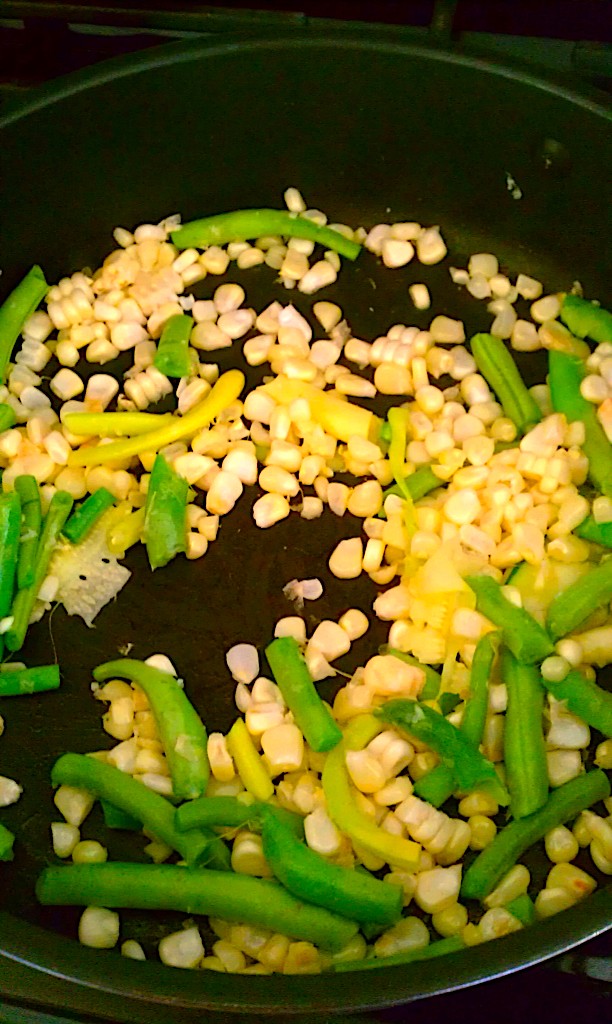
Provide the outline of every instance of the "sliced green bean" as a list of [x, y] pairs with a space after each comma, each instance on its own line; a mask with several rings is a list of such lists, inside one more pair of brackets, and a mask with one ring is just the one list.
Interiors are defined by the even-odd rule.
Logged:
[[595, 611], [612, 600], [612, 556], [581, 577], [555, 597], [548, 608], [546, 623], [549, 633], [555, 641], [559, 639], [575, 629]]
[[569, 422], [582, 421], [585, 429], [585, 439], [581, 446], [588, 459], [589, 464], [588, 475], [595, 487], [604, 494], [612, 495], [612, 447], [597, 416], [596, 406], [582, 397], [580, 389], [581, 384], [588, 371], [584, 362], [576, 357], [559, 351], [549, 350], [549, 374], [548, 378], [552, 405], [555, 412], [563, 413]]
[[[407, 490], [413, 502], [418, 501], [433, 490], [443, 486], [443, 482], [436, 475], [429, 465], [424, 465], [410, 474], [402, 478], [401, 484], [397, 483], [385, 489], [383, 493], [383, 499], [390, 495], [404, 496]], [[386, 517], [383, 509], [377, 514], [382, 518]]]
[[279, 637], [266, 647], [266, 656], [276, 682], [288, 707], [293, 714], [297, 725], [302, 731], [310, 747], [317, 752], [325, 752], [336, 746], [342, 740], [342, 734], [329, 709], [323, 702], [317, 692], [296, 640], [292, 637]]
[[22, 589], [31, 585], [34, 580], [36, 565], [36, 558], [42, 525], [42, 513], [39, 486], [36, 479], [33, 475], [26, 474], [15, 477], [15, 490], [21, 499], [21, 513], [22, 517], [18, 564], [18, 588]]
[[524, 893], [506, 905], [505, 909], [509, 912], [526, 927], [536, 922], [536, 916], [535, 905], [527, 893]]
[[546, 804], [539, 810], [528, 817], [512, 822], [499, 831], [489, 846], [479, 854], [464, 876], [461, 893], [464, 898], [483, 900], [530, 846], [542, 839], [552, 829], [574, 818], [582, 811], [610, 795], [610, 783], [603, 770], [597, 769], [580, 775], [552, 791]]
[[248, 924], [278, 932], [293, 938], [308, 941], [333, 952], [342, 949], [357, 932], [357, 925], [335, 914], [296, 899], [275, 881], [204, 869], [161, 864], [102, 863], [91, 865], [63, 865], [44, 869], [37, 882], [36, 895], [42, 905], [95, 905], [110, 908], [161, 909], [215, 917], [231, 922]]
[[12, 608], [18, 562], [19, 542], [21, 527], [21, 505], [19, 495], [14, 492], [0, 494], [0, 618], [7, 616]]
[[543, 733], [544, 690], [538, 668], [517, 661], [509, 650], [503, 649], [501, 657], [502, 678], [507, 688], [507, 706], [504, 731], [504, 759], [508, 788], [510, 792], [510, 810], [515, 819], [523, 818], [534, 813], [546, 803], [549, 791], [545, 740]]
[[210, 245], [222, 245], [234, 241], [242, 241], [272, 235], [307, 239], [320, 244], [352, 260], [356, 259], [361, 249], [361, 245], [329, 227], [321, 226], [309, 219], [286, 211], [265, 208], [241, 210], [229, 213], [219, 214], [190, 222], [171, 232], [172, 241], [179, 249], [200, 248]]
[[139, 831], [141, 827], [140, 821], [133, 816], [116, 807], [106, 800], [102, 799], [100, 802], [102, 809], [106, 827], [115, 830]]
[[479, 371], [491, 387], [503, 408], [505, 414], [515, 425], [522, 435], [542, 419], [541, 410], [524, 383], [512, 356], [501, 339], [490, 334], [480, 333], [473, 336], [471, 340], [471, 350]]
[[443, 764], [450, 768], [459, 788], [467, 793], [476, 788], [484, 788], [502, 804], [508, 803], [508, 796], [497, 774], [494, 765], [481, 754], [458, 729], [442, 715], [426, 705], [413, 700], [396, 699], [387, 702], [374, 712], [375, 717], [404, 730], [426, 744], [440, 756]]
[[48, 285], [40, 266], [34, 265], [6, 299], [0, 308], [0, 383], [4, 382], [7, 368], [15, 344], [27, 319], [34, 311], [48, 290]]
[[0, 697], [16, 696], [40, 693], [57, 689], [60, 684], [60, 674], [58, 664], [21, 669], [11, 669], [5, 665], [0, 672]]
[[0, 861], [10, 861], [14, 859], [13, 848], [15, 837], [13, 833], [2, 824], [0, 822]]
[[612, 313], [577, 295], [566, 294], [563, 300], [560, 313], [560, 318], [574, 335], [580, 338], [590, 337], [596, 343], [612, 342]]
[[334, 973], [343, 973], [380, 968], [406, 965], [443, 956], [465, 948], [465, 944], [461, 936], [457, 935], [437, 940], [427, 946], [416, 949], [408, 950], [382, 957], [370, 957], [366, 959], [341, 962], [334, 964]]
[[38, 592], [47, 573], [48, 566], [57, 544], [62, 529], [72, 509], [73, 499], [67, 492], [59, 490], [53, 494], [43, 525], [37, 550], [34, 580], [30, 585], [18, 591], [13, 603], [12, 610], [13, 622], [5, 637], [6, 646], [11, 651], [19, 650], [23, 645], [32, 612]]
[[562, 680], [558, 682], [551, 682], [542, 678], [543, 686], [559, 700], [564, 701], [569, 711], [605, 736], [612, 738], [612, 693], [600, 687], [593, 681], [586, 679], [578, 670], [573, 670]]
[[503, 641], [519, 661], [530, 663], [538, 662], [553, 653], [554, 647], [546, 631], [524, 608], [516, 606], [505, 597], [499, 585], [491, 576], [483, 575], [466, 575], [465, 581], [475, 593], [478, 611], [486, 617], [498, 627], [502, 635]]
[[97, 667], [93, 673], [95, 681], [102, 682], [118, 677], [127, 679], [138, 684], [147, 696], [167, 759], [173, 783], [173, 792], [178, 800], [189, 800], [202, 796], [206, 789], [210, 773], [207, 752], [207, 735], [205, 727], [199, 715], [174, 676], [137, 660], [125, 658], [112, 661]]
[[410, 665], [417, 667], [423, 670], [425, 674], [425, 685], [419, 696], [420, 701], [432, 700], [437, 698], [441, 687], [441, 678], [440, 673], [428, 665], [421, 663], [413, 656], [405, 652], [400, 651], [385, 644], [379, 647], [379, 653], [382, 655], [390, 655], [399, 659]]
[[333, 864], [301, 842], [268, 807], [262, 810], [262, 838], [264, 855], [274, 875], [294, 896], [356, 921], [386, 927], [392, 925], [400, 918], [403, 904], [402, 889], [379, 880], [367, 873]]
[[169, 377], [178, 378], [189, 376], [192, 364], [189, 347], [189, 341], [194, 322], [192, 318], [185, 314], [176, 314], [168, 319], [165, 323], [154, 359], [154, 365], [159, 371]]
[[150, 478], [145, 507], [144, 538], [150, 565], [153, 570], [165, 565], [178, 554], [186, 551], [187, 535], [186, 514], [189, 486], [186, 480], [178, 475], [168, 463], [163, 454], [159, 453], [155, 460]]
[[56, 786], [62, 784], [84, 789], [98, 797], [106, 800], [119, 809], [135, 818], [158, 839], [163, 841], [180, 853], [190, 865], [200, 865], [218, 856], [222, 857], [221, 848], [226, 849], [218, 837], [204, 831], [181, 833], [176, 830], [174, 824], [174, 808], [165, 798], [149, 789], [141, 782], [114, 767], [87, 756], [70, 753], [61, 756], [55, 763], [52, 770], [52, 784]]
[[416, 530], [417, 526], [411, 489], [407, 482], [405, 474], [406, 449], [407, 445], [409, 416], [408, 410], [400, 407], [394, 407], [388, 410], [387, 418], [391, 429], [391, 438], [388, 453], [388, 458], [394, 478], [404, 501], [403, 510], [403, 523], [408, 536], [412, 536]]
[[573, 532], [578, 536], [587, 541], [598, 544], [603, 547], [612, 548], [612, 522], [601, 523], [597, 523], [592, 516], [588, 516], [584, 521], [575, 527]]
[[180, 832], [196, 828], [210, 828], [219, 827], [234, 828], [245, 827], [257, 830], [261, 828], [262, 813], [269, 808], [299, 839], [304, 837], [303, 819], [300, 815], [278, 806], [271, 806], [256, 800], [248, 792], [238, 797], [222, 796], [208, 797], [204, 796], [183, 804], [176, 809], [175, 820], [176, 827]]
[[86, 537], [102, 516], [115, 502], [115, 497], [106, 487], [100, 487], [87, 498], [72, 514], [65, 525], [62, 531], [63, 536], [74, 544], [78, 544]]
[[[493, 663], [497, 653], [500, 638], [498, 633], [488, 633], [481, 638], [476, 647], [470, 671], [470, 693], [465, 705], [459, 729], [474, 748], [478, 748], [482, 740], [488, 707], [488, 685]], [[450, 767], [441, 763], [416, 782], [414, 790], [417, 795], [436, 807], [440, 807], [451, 795], [456, 787], [455, 777]]]
[[14, 426], [16, 419], [15, 413], [12, 407], [8, 404], [4, 402], [0, 402], [0, 433], [2, 433]]

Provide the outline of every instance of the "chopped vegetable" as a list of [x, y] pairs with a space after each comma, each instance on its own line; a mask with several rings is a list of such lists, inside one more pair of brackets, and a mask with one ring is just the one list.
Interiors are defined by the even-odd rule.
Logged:
[[187, 532], [186, 515], [189, 486], [186, 480], [175, 473], [163, 454], [158, 454], [153, 465], [146, 498], [144, 525], [144, 538], [150, 565], [153, 570], [165, 565], [179, 553], [187, 551]]
[[471, 350], [479, 370], [497, 396], [507, 417], [515, 424], [519, 433], [524, 434], [543, 418], [539, 407], [523, 382], [513, 358], [501, 339], [491, 334], [480, 333], [473, 336], [471, 340]]
[[15, 490], [21, 501], [21, 532], [19, 550], [17, 576], [19, 590], [28, 586], [34, 581], [36, 557], [42, 524], [42, 514], [39, 488], [35, 476], [23, 474], [15, 478]]
[[277, 638], [266, 647], [266, 656], [277, 684], [298, 725], [312, 749], [318, 752], [328, 751], [341, 741], [342, 734], [329, 709], [322, 701], [317, 692], [296, 640], [289, 636]]
[[612, 693], [599, 687], [595, 682], [587, 679], [578, 671], [570, 671], [562, 681], [554, 682], [542, 678], [542, 683], [553, 695], [556, 699], [564, 702], [570, 712], [604, 735], [612, 738]]
[[97, 435], [102, 438], [111, 437], [123, 437], [136, 436], [149, 433], [176, 422], [176, 417], [172, 413], [122, 412], [85, 413], [77, 412], [69, 412], [64, 415], [63, 422], [70, 433], [80, 436], [86, 436]]
[[526, 892], [507, 903], [505, 908], [525, 926], [528, 926], [535, 923], [536, 919], [536, 912], [534, 904], [532, 900]]
[[409, 420], [408, 410], [396, 407], [389, 410], [387, 417], [391, 432], [391, 439], [388, 452], [389, 461], [394, 478], [404, 500], [403, 513], [404, 526], [410, 538], [416, 530], [416, 523], [413, 500], [410, 487], [406, 482], [405, 469], [407, 438], [407, 428]]
[[585, 439], [581, 446], [588, 459], [590, 479], [603, 495], [612, 495], [612, 447], [597, 416], [596, 407], [582, 396], [580, 386], [587, 372], [584, 362], [574, 356], [559, 351], [549, 350], [549, 379], [550, 397], [554, 410], [564, 414], [569, 422], [582, 421], [585, 431]]
[[0, 402], [0, 434], [14, 426], [16, 419], [15, 413], [11, 406], [4, 402]]
[[85, 538], [107, 509], [115, 504], [115, 497], [106, 487], [100, 487], [87, 498], [72, 514], [65, 525], [62, 531], [63, 536], [74, 544], [78, 544]]
[[48, 286], [41, 268], [35, 264], [28, 272], [22, 280], [6, 299], [0, 308], [0, 383], [3, 383], [14, 346], [21, 332], [24, 323], [36, 308], [48, 290]]
[[255, 800], [248, 792], [238, 797], [222, 796], [208, 797], [204, 796], [184, 804], [177, 808], [175, 819], [176, 828], [182, 831], [194, 828], [227, 827], [236, 828], [245, 827], [255, 829], [260, 829], [263, 812], [268, 809], [272, 810], [292, 833], [302, 838], [304, 833], [303, 820], [299, 815], [280, 807], [271, 805]]
[[[107, 541], [107, 533], [112, 531], [112, 524], [122, 520], [123, 512], [118, 505], [107, 510], [85, 538], [77, 546], [64, 542], [56, 550], [49, 567], [49, 573], [58, 580], [57, 600], [61, 602], [69, 615], [80, 615], [89, 627], [98, 613], [120, 591], [132, 574], [127, 568], [119, 564]], [[138, 510], [144, 518], [144, 509]]]
[[227, 746], [230, 754], [234, 760], [241, 779], [247, 791], [253, 795], [256, 799], [263, 802], [270, 799], [274, 793], [274, 787], [262, 760], [247, 730], [243, 719], [236, 719], [227, 736]]
[[320, 390], [308, 382], [287, 377], [280, 373], [276, 378], [260, 387], [260, 392], [269, 395], [277, 401], [286, 404], [298, 398], [303, 398], [307, 400], [312, 418], [329, 434], [339, 440], [348, 441], [352, 437], [368, 438], [376, 434], [380, 420], [376, 415], [369, 410], [338, 397], [334, 394]]
[[0, 671], [0, 697], [17, 696], [44, 692], [58, 688], [60, 684], [60, 676], [59, 665], [49, 665], [37, 667], [20, 669], [12, 669], [5, 665]]
[[[21, 504], [17, 492], [0, 494], [0, 618], [6, 617], [12, 608], [18, 564], [18, 559], [21, 523]], [[1, 653], [1, 637], [0, 639], [0, 655]]]
[[102, 809], [106, 827], [117, 830], [135, 831], [139, 831], [141, 827], [140, 821], [133, 816], [116, 807], [107, 800], [101, 799], [100, 802]]
[[246, 240], [264, 236], [279, 235], [286, 237], [305, 238], [320, 244], [352, 260], [356, 259], [361, 249], [360, 244], [349, 239], [335, 230], [319, 225], [308, 219], [289, 212], [272, 209], [247, 209], [216, 215], [190, 222], [171, 232], [172, 241], [179, 249], [200, 248], [210, 245], [222, 245], [228, 242]]
[[483, 900], [525, 851], [552, 829], [570, 820], [599, 800], [610, 796], [610, 783], [603, 771], [596, 769], [581, 775], [560, 786], [551, 793], [546, 804], [532, 815], [506, 825], [496, 836], [488, 847], [477, 857], [464, 876], [461, 893], [464, 898]]
[[64, 865], [44, 869], [38, 880], [36, 890], [39, 901], [44, 905], [100, 905], [105, 907], [178, 910], [188, 914], [205, 914], [225, 920], [249, 924], [315, 943], [325, 949], [336, 951], [344, 947], [357, 932], [357, 925], [325, 910], [300, 901], [275, 882], [241, 875], [198, 868], [186, 869], [178, 866], [117, 863], [90, 865]]
[[420, 701], [433, 700], [437, 698], [442, 684], [440, 673], [438, 672], [429, 665], [422, 664], [418, 659], [407, 653], [398, 650], [385, 644], [380, 646], [379, 651], [380, 655], [391, 655], [408, 664], [421, 669], [425, 675], [425, 683], [420, 695]]
[[612, 598], [612, 558], [608, 558], [557, 595], [549, 606], [546, 623], [549, 632], [555, 641], [574, 630], [597, 609], [609, 603]]
[[10, 861], [14, 859], [13, 848], [15, 838], [14, 834], [3, 825], [0, 822], [0, 861]]
[[[429, 465], [424, 465], [407, 476], [403, 476], [400, 482], [385, 489], [383, 493], [383, 499], [392, 494], [404, 497], [407, 490], [412, 501], [416, 502], [432, 491], [442, 486], [442, 482], [433, 471]], [[385, 513], [382, 509], [378, 516], [384, 517]], [[389, 451], [389, 459], [391, 456], [391, 451]]]
[[560, 317], [574, 336], [581, 338], [588, 337], [598, 343], [612, 342], [612, 313], [579, 296], [571, 294], [566, 294], [561, 305]]
[[154, 360], [154, 364], [159, 371], [169, 377], [181, 378], [189, 376], [191, 369], [191, 361], [189, 349], [189, 340], [194, 323], [192, 318], [183, 314], [178, 314], [169, 318], [165, 323]]
[[578, 536], [586, 540], [600, 545], [604, 547], [612, 548], [612, 522], [601, 523], [597, 523], [592, 516], [588, 516], [585, 520], [576, 527], [573, 532]]
[[137, 660], [125, 658], [109, 662], [97, 667], [93, 674], [96, 681], [101, 682], [118, 677], [128, 679], [138, 685], [147, 696], [167, 758], [173, 783], [173, 794], [180, 800], [191, 800], [202, 795], [206, 788], [210, 774], [207, 753], [207, 733], [200, 717], [174, 676]]
[[544, 690], [538, 668], [518, 662], [509, 650], [503, 649], [501, 659], [502, 679], [507, 688], [508, 702], [505, 719], [504, 740], [504, 760], [510, 799], [511, 813], [515, 819], [522, 818], [534, 813], [545, 804], [548, 797], [548, 780], [545, 742], [543, 734]]
[[470, 575], [465, 577], [465, 581], [475, 593], [478, 611], [492, 621], [500, 630], [504, 642], [518, 660], [530, 664], [540, 661], [553, 652], [554, 647], [546, 632], [526, 610], [511, 603], [504, 595], [499, 585], [489, 575]]

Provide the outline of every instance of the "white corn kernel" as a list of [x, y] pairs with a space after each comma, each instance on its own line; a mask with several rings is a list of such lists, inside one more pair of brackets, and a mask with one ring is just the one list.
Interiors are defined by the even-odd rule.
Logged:
[[329, 557], [328, 566], [333, 575], [341, 579], [352, 579], [357, 577], [361, 574], [363, 558], [363, 543], [360, 537], [341, 540]]
[[256, 524], [259, 528], [268, 528], [288, 516], [290, 512], [290, 507], [286, 498], [279, 494], [268, 493], [264, 495], [255, 502], [252, 509], [253, 518]]
[[192, 969], [198, 966], [205, 955], [205, 949], [199, 932], [196, 925], [165, 936], [159, 943], [158, 952], [161, 962], [169, 966], [187, 969]]
[[79, 920], [78, 935], [81, 944], [98, 949], [111, 949], [117, 944], [119, 937], [120, 922], [119, 915], [115, 912], [105, 908], [92, 906], [85, 909]]

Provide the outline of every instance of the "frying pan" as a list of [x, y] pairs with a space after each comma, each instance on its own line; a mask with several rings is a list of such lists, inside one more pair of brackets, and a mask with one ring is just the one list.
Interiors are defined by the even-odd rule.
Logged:
[[[611, 300], [609, 169], [612, 164], [612, 113], [601, 100], [525, 72], [444, 50], [404, 44], [368, 27], [345, 32], [338, 28], [174, 45], [109, 62], [46, 87], [0, 120], [3, 173], [2, 235], [3, 293], [36, 261], [51, 280], [97, 261], [109, 251], [113, 226], [130, 226], [180, 210], [184, 219], [220, 210], [277, 204], [290, 183], [334, 219], [354, 224], [410, 219], [442, 225], [454, 263], [461, 266], [473, 251], [494, 251], [507, 272], [525, 271], [543, 280], [550, 289], [568, 288], [579, 277], [587, 295]], [[539, 962], [604, 931], [612, 922], [612, 894], [604, 885], [588, 900], [542, 925], [440, 961], [343, 977], [247, 977], [169, 970], [82, 948], [74, 940], [77, 912], [36, 908], [33, 879], [51, 856], [48, 825], [54, 816], [48, 769], [64, 750], [86, 751], [108, 745], [89, 687], [91, 669], [130, 642], [135, 658], [161, 650], [173, 658], [209, 728], [227, 729], [232, 719], [232, 689], [224, 663], [224, 650], [240, 639], [264, 646], [278, 617], [291, 612], [280, 590], [289, 579], [317, 575], [324, 581], [325, 595], [306, 612], [309, 626], [356, 603], [367, 608], [375, 596], [370, 584], [340, 582], [327, 574], [325, 557], [340, 537], [359, 533], [358, 521], [326, 515], [315, 525], [292, 517], [268, 531], [255, 531], [247, 499], [223, 522], [220, 538], [199, 563], [176, 562], [152, 576], [141, 551], [129, 555], [133, 579], [90, 629], [58, 611], [31, 629], [23, 658], [34, 665], [58, 657], [64, 678], [60, 692], [0, 706], [8, 724], [0, 746], [0, 770], [21, 780], [25, 795], [3, 818], [19, 837], [16, 860], [2, 868], [1, 979], [5, 992], [30, 1003], [96, 1013], [102, 1019], [133, 1021], [201, 1020], [204, 1008], [262, 1015], [381, 1007], [473, 984]], [[451, 284], [447, 265], [383, 273], [368, 253], [343, 271], [332, 295], [348, 313], [355, 334], [371, 339], [395, 322], [428, 323], [407, 305], [407, 284], [424, 279], [431, 289], [435, 311], [463, 317], [469, 332], [489, 327], [484, 308]], [[241, 276], [253, 306], [286, 296], [264, 267]], [[160, 922], [124, 912], [125, 936], [159, 938]], [[382, 635], [376, 625], [339, 666], [348, 671], [366, 658]], [[112, 857], [139, 856], [126, 839], [108, 836]], [[528, 381], [543, 379], [543, 364], [531, 356], [520, 365]], [[546, 866], [537, 853], [529, 863], [535, 884], [542, 884]], [[333, 681], [321, 686], [326, 697], [334, 693]], [[221, 352], [221, 369], [236, 357]], [[164, 915], [164, 929], [182, 919]], [[208, 296], [211, 286], [206, 280], [198, 292]]]

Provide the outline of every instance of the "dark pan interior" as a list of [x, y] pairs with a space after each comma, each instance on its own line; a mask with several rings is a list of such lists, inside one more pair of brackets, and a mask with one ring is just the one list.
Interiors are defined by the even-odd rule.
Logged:
[[[611, 300], [609, 173], [612, 155], [611, 114], [597, 104], [516, 73], [442, 53], [388, 43], [368, 31], [349, 39], [313, 33], [208, 46], [201, 42], [149, 51], [66, 80], [0, 123], [3, 171], [3, 210], [0, 241], [3, 295], [33, 261], [41, 263], [50, 281], [100, 260], [112, 247], [111, 230], [180, 211], [184, 219], [236, 207], [280, 205], [284, 188], [293, 183], [332, 219], [356, 224], [411, 219], [442, 225], [451, 255], [441, 266], [386, 271], [366, 252], [355, 266], [345, 264], [338, 284], [320, 296], [340, 302], [356, 335], [370, 340], [398, 321], [426, 326], [432, 314], [414, 312], [406, 292], [410, 283], [425, 280], [433, 295], [432, 312], [464, 318], [468, 332], [487, 329], [491, 315], [449, 279], [448, 264], [463, 266], [471, 251], [494, 251], [504, 271], [534, 273], [553, 291], [580, 279], [588, 296]], [[162, 650], [173, 659], [208, 727], [225, 730], [233, 720], [233, 689], [223, 652], [239, 639], [265, 646], [277, 618], [292, 611], [281, 590], [288, 580], [316, 575], [324, 581], [325, 595], [306, 610], [310, 626], [353, 605], [369, 608], [376, 594], [369, 581], [338, 582], [326, 570], [326, 557], [340, 537], [359, 534], [360, 522], [350, 516], [307, 523], [295, 515], [268, 531], [256, 531], [250, 517], [255, 488], [223, 522], [218, 540], [196, 564], [180, 560], [151, 575], [141, 548], [126, 559], [134, 574], [115, 604], [105, 608], [91, 630], [59, 608], [30, 630], [23, 658], [32, 665], [59, 659], [63, 682], [58, 694], [0, 703], [7, 729], [0, 744], [0, 773], [18, 778], [26, 788], [21, 801], [2, 816], [19, 837], [16, 860], [3, 868], [0, 906], [15, 918], [0, 917], [0, 944], [7, 955], [98, 989], [97, 1013], [104, 1010], [104, 992], [132, 993], [131, 1020], [146, 1003], [276, 1012], [384, 1005], [471, 983], [535, 962], [601, 931], [610, 920], [612, 899], [606, 891], [543, 926], [444, 961], [350, 978], [248, 978], [169, 971], [86, 950], [56, 935], [74, 936], [77, 912], [38, 909], [33, 896], [34, 877], [52, 858], [48, 824], [56, 818], [49, 781], [49, 768], [60, 753], [110, 746], [89, 688], [91, 669], [130, 642], [134, 658]], [[313, 301], [284, 292], [267, 267], [239, 273], [232, 264], [228, 278], [245, 285], [248, 302], [258, 309], [273, 298], [294, 302], [306, 313]], [[125, 936], [154, 940], [183, 919], [123, 913]], [[85, 838], [103, 833], [112, 857], [141, 858], [142, 841], [105, 832], [94, 814], [82, 829]], [[345, 672], [362, 663], [384, 636], [379, 623], [337, 665]], [[544, 379], [544, 362], [528, 356], [520, 364], [529, 383]], [[194, 290], [207, 298], [217, 283], [211, 276]], [[546, 864], [536, 856], [529, 865], [541, 883]], [[523, 198], [514, 200], [507, 186], [508, 174], [519, 184]], [[222, 352], [221, 369], [234, 365], [238, 354]], [[45, 1001], [44, 975], [33, 998]], [[330, 680], [321, 689], [329, 697], [337, 686]]]

